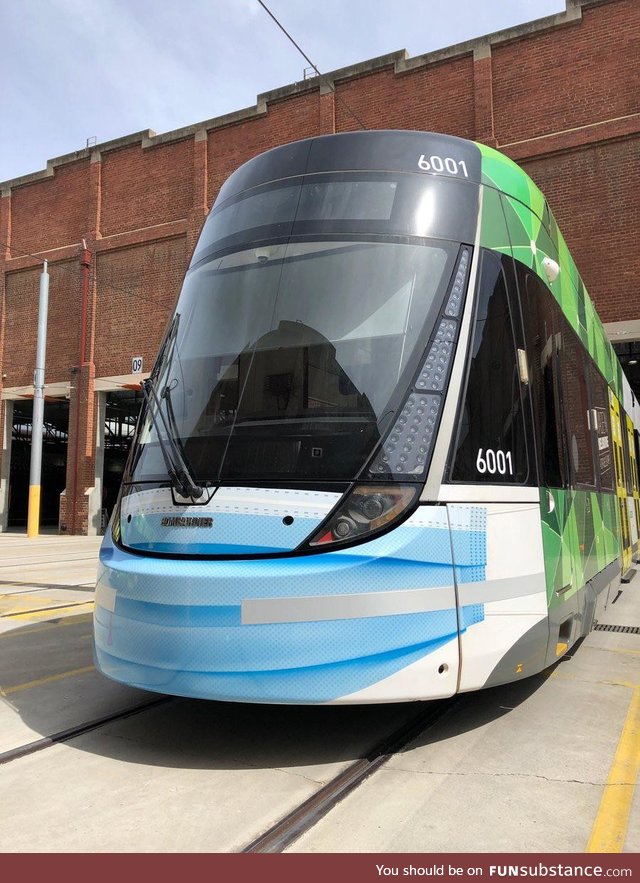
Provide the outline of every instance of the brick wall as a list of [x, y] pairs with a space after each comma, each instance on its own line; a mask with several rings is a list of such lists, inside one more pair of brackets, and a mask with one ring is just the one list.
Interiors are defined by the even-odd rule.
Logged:
[[638, 234], [640, 230], [640, 140], [636, 138], [595, 145], [544, 158], [523, 162], [523, 166], [547, 196], [552, 209], [603, 322], [640, 319], [640, 250], [638, 246]]
[[193, 138], [186, 140], [162, 145], [144, 150], [140, 144], [107, 153], [102, 159], [101, 234], [105, 237], [110, 235], [144, 228], [186, 218], [193, 203]]
[[[7, 274], [5, 301], [5, 342], [2, 366], [5, 387], [23, 386], [32, 383], [36, 352], [40, 266]], [[70, 367], [78, 363], [79, 327], [75, 318], [79, 313], [81, 291], [79, 265], [72, 260], [51, 264], [50, 269], [46, 364], [48, 380], [68, 379]]]
[[270, 103], [266, 114], [211, 131], [208, 140], [208, 178], [209, 208], [213, 202], [218, 191], [228, 176], [240, 165], [259, 153], [279, 145], [304, 138], [326, 133], [320, 127], [321, 119], [318, 87], [299, 95]]
[[90, 205], [86, 198], [89, 176], [89, 162], [85, 160], [58, 167], [54, 176], [44, 181], [13, 189], [11, 197], [11, 253], [13, 257], [30, 252], [54, 249], [61, 245], [80, 241], [90, 227]]
[[497, 46], [492, 53], [494, 107], [497, 141], [503, 145], [555, 132], [579, 127], [639, 112], [640, 74], [639, 54], [640, 32], [640, 4], [635, 0], [619, 0], [614, 3], [584, 9], [582, 22], [552, 29]]
[[[316, 78], [260, 96], [255, 107], [157, 137], [147, 131], [50, 161], [46, 170], [0, 185], [0, 338], [1, 388], [25, 387], [31, 382], [35, 350], [39, 262], [28, 253], [46, 253], [51, 271], [47, 382], [70, 383], [72, 436], [79, 420], [81, 438], [69, 441], [80, 471], [68, 476], [65, 518], [78, 532], [86, 528], [84, 492], [91, 478], [92, 458], [87, 456], [93, 410], [93, 378], [129, 374], [132, 355], [141, 355], [150, 368], [202, 223], [223, 181], [238, 165], [265, 149], [304, 137], [359, 128], [353, 113], [368, 127], [423, 129], [473, 138], [498, 146], [523, 165], [546, 193], [603, 321], [640, 320], [638, 229], [640, 225], [640, 4], [635, 0], [569, 0], [566, 13], [417, 58], [398, 52], [326, 75], [336, 94]], [[83, 239], [92, 256], [86, 302], [85, 365], [80, 365], [83, 277], [80, 262]], [[75, 487], [75, 505], [68, 498]]]
[[184, 271], [186, 260], [185, 238], [181, 237], [97, 254], [97, 278], [98, 300], [96, 311], [95, 360], [96, 376], [111, 376], [130, 373], [132, 356], [143, 356], [145, 370], [149, 370], [154, 360], [159, 342], [176, 299]]
[[475, 136], [474, 117], [473, 56], [469, 53], [462, 57], [399, 73], [393, 67], [337, 83], [336, 118], [336, 131], [351, 131], [360, 128], [349, 107], [367, 128], [409, 129], [440, 132], [470, 138]]

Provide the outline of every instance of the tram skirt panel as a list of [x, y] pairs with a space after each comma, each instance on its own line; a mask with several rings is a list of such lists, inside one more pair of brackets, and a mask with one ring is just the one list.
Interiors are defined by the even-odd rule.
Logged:
[[[240, 701], [302, 703], [399, 701], [450, 696], [456, 691], [459, 669], [458, 631], [473, 628], [484, 616], [483, 605], [474, 600], [457, 610], [449, 522], [445, 507], [422, 506], [405, 523], [383, 537], [346, 550], [326, 554], [266, 560], [192, 561], [130, 555], [105, 542], [96, 597], [96, 655], [99, 669], [112, 678], [150, 690], [198, 697]], [[467, 586], [484, 578], [484, 539], [471, 520], [475, 509], [461, 510], [453, 528], [457, 546], [477, 550], [458, 566], [458, 576]]]

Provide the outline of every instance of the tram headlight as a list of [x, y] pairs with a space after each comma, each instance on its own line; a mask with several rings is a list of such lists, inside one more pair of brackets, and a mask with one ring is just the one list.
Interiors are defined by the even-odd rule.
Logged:
[[371, 521], [377, 519], [385, 512], [388, 507], [389, 501], [389, 496], [378, 493], [363, 496], [361, 504], [361, 510], [364, 516]]
[[407, 511], [417, 499], [419, 494], [419, 485], [356, 485], [327, 520], [308, 542], [309, 547], [316, 548], [371, 538], [407, 514]]
[[342, 515], [336, 519], [335, 524], [332, 529], [332, 533], [335, 539], [346, 539], [357, 533], [358, 529], [357, 522], [348, 516]]

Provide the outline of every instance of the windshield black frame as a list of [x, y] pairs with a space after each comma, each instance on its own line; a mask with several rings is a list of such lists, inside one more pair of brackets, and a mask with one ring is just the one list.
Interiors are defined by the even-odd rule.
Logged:
[[[188, 269], [193, 270], [200, 262], [238, 250], [241, 245], [251, 242], [258, 247], [262, 243], [296, 237], [326, 238], [335, 235], [401, 236], [410, 241], [436, 239], [472, 244], [475, 239], [479, 194], [479, 186], [470, 181], [429, 176], [408, 172], [355, 171], [351, 172], [319, 173], [274, 181], [257, 185], [216, 203], [205, 223]], [[356, 187], [368, 184], [376, 187], [386, 184], [397, 185], [397, 193], [387, 217], [376, 208], [377, 217], [365, 216], [363, 209], [372, 203], [366, 201], [357, 207], [358, 217], [326, 211], [326, 200], [315, 200], [315, 208], [305, 196], [305, 191], [349, 185]], [[281, 197], [292, 196], [268, 207], [264, 212], [250, 211], [253, 223], [234, 228], [234, 224], [220, 223], [228, 213], [269, 194]]]

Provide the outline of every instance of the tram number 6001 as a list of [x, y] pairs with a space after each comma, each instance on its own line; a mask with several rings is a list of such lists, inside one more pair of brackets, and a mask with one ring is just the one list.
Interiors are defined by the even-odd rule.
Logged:
[[485, 449], [480, 448], [477, 455], [476, 464], [477, 471], [482, 474], [486, 473], [504, 475], [513, 475], [513, 460], [511, 451], [505, 452], [501, 450]]
[[442, 157], [437, 155], [433, 155], [427, 158], [424, 153], [418, 160], [418, 167], [424, 171], [432, 171], [438, 173], [446, 172], [452, 175], [461, 175], [468, 178], [469, 174], [464, 160], [456, 160], [450, 157]]

